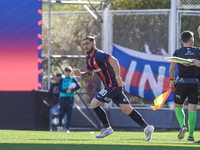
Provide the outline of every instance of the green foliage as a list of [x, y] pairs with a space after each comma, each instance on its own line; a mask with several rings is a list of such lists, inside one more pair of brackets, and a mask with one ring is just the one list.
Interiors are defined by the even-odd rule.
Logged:
[[104, 1], [105, 3], [105, 7], [110, 7], [110, 9], [115, 10], [123, 10], [140, 9], [169, 9], [170, 7], [170, 0], [106, 0]]
[[[123, 10], [140, 9], [170, 9], [170, 0], [104, 0], [104, 7], [108, 7], [112, 10]], [[73, 5], [69, 4], [71, 5], [52, 5], [51, 10], [52, 11], [80, 11], [85, 10], [83, 6], [81, 5]], [[44, 10], [42, 11], [48, 11], [48, 5], [43, 5], [42, 9]], [[94, 5], [94, 6], [97, 10], [101, 10], [101, 6], [99, 5]], [[100, 2], [103, 0], [90, 0], [92, 3], [92, 1], [96, 1]], [[91, 9], [93, 8], [89, 5], [86, 5]], [[88, 0], [84, 0], [82, 1], [86, 1]]]

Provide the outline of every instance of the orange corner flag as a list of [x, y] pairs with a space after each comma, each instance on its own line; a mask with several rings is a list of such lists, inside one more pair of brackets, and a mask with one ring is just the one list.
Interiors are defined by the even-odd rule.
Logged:
[[160, 109], [163, 105], [169, 96], [172, 90], [172, 88], [169, 89], [169, 90], [155, 98], [154, 101], [154, 106], [156, 107], [150, 106], [153, 110], [155, 110]]

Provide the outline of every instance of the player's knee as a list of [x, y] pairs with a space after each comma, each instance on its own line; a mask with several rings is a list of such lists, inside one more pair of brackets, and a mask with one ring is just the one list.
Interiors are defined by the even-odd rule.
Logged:
[[96, 106], [92, 101], [91, 104], [92, 109], [94, 109]]
[[132, 105], [126, 104], [120, 104], [119, 106], [125, 114], [129, 115], [132, 111], [134, 109], [130, 106]]
[[91, 105], [92, 109], [93, 109], [99, 106], [101, 104], [98, 103], [98, 99], [97, 101], [94, 97], [91, 102]]
[[121, 110], [123, 111], [123, 112], [128, 115], [132, 112], [132, 109], [128, 108], [125, 108]]

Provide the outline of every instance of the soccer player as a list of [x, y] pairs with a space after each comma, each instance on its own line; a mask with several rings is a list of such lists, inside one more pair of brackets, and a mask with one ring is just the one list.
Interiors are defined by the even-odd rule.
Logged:
[[103, 124], [103, 128], [102, 132], [98, 135], [97, 134], [96, 138], [102, 138], [109, 135], [113, 133], [113, 129], [110, 125], [107, 115], [105, 111], [100, 105], [104, 103], [108, 103], [112, 100], [116, 105], [122, 109], [122, 111], [130, 117], [138, 124], [144, 129], [144, 132], [146, 136], [146, 141], [149, 141], [151, 139], [154, 128], [152, 125], [148, 125], [140, 114], [133, 108], [131, 106], [128, 99], [125, 95], [122, 88], [125, 84], [125, 82], [121, 80], [120, 73], [120, 67], [117, 59], [111, 55], [104, 52], [96, 48], [96, 42], [94, 37], [90, 36], [86, 36], [86, 37], [82, 39], [83, 46], [87, 55], [86, 60], [87, 68], [85, 72], [81, 72], [79, 69], [75, 69], [73, 73], [77, 76], [80, 76], [84, 78], [92, 78], [94, 72], [99, 76], [103, 83], [105, 87], [93, 98], [91, 102], [91, 106], [102, 123]]
[[[189, 134], [188, 141], [194, 141], [194, 138], [193, 133], [195, 129], [196, 120], [197, 116], [196, 111], [198, 99], [198, 92], [197, 85], [198, 81], [196, 78], [196, 66], [192, 65], [193, 66], [186, 66], [182, 64], [178, 63], [178, 77], [176, 81], [176, 83], [174, 79], [175, 72], [176, 62], [171, 62], [170, 69], [169, 67], [170, 81], [170, 88], [175, 87], [175, 92], [174, 96], [175, 102], [175, 113], [181, 129], [180, 130], [178, 135], [178, 139], [183, 139], [184, 135], [187, 130], [187, 128], [185, 122], [185, 115], [183, 109], [183, 104], [187, 96], [188, 98], [188, 120]], [[194, 47], [193, 48], [194, 41], [194, 37], [192, 32], [190, 31], [183, 31], [181, 35], [181, 40], [183, 44], [183, 47], [179, 49], [175, 50], [173, 56], [188, 59], [195, 59], [199, 58], [199, 49]]]

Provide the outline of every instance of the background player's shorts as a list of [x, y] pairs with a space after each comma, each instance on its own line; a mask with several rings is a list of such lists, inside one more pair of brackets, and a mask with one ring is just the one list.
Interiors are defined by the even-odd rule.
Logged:
[[175, 87], [175, 92], [174, 97], [176, 105], [177, 104], [183, 104], [186, 98], [187, 96], [188, 98], [188, 103], [193, 104], [197, 104], [198, 100], [198, 90], [197, 83], [188, 83], [184, 84], [180, 83], [177, 83]]
[[129, 100], [128, 99], [124, 93], [122, 89], [122, 87], [106, 87], [100, 91], [100, 92], [94, 97], [98, 100], [102, 102], [104, 102], [108, 103], [112, 100], [118, 107], [119, 105], [120, 104], [129, 104]]

